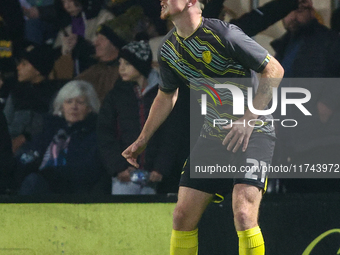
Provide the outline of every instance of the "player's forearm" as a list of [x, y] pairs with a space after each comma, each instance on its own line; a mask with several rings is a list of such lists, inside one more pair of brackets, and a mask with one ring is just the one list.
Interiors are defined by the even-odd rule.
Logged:
[[143, 139], [147, 143], [153, 135], [170, 114], [173, 108], [174, 104], [174, 102], [175, 92], [170, 94], [162, 92], [160, 89], [151, 107], [148, 118], [139, 137], [139, 139]]
[[[284, 71], [282, 67], [276, 59], [272, 57], [270, 61], [262, 73], [260, 83], [257, 92], [253, 101], [253, 105], [255, 109], [260, 110], [265, 109], [268, 104], [272, 99], [273, 93], [273, 88], [277, 88], [280, 83], [284, 73]], [[251, 113], [249, 109], [245, 113], [246, 118], [253, 119], [257, 119], [258, 115]]]

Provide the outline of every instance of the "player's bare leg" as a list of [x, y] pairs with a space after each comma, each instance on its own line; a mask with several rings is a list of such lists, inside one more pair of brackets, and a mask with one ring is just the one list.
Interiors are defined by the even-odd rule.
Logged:
[[178, 201], [175, 208], [173, 215], [173, 229], [171, 238], [170, 255], [196, 255], [198, 250], [198, 232], [197, 225], [203, 213], [210, 202], [211, 202], [213, 195], [200, 191], [190, 188], [180, 186], [178, 196]]
[[262, 190], [254, 186], [249, 185], [245, 184], [236, 184], [234, 187], [232, 197], [232, 202], [234, 217], [234, 222], [237, 232], [239, 239], [239, 255], [264, 255], [265, 251], [264, 242], [261, 231], [258, 225], [258, 218], [259, 208], [262, 197]]

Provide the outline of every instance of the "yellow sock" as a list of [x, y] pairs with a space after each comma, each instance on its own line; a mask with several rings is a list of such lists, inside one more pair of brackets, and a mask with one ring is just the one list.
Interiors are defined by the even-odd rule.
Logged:
[[258, 225], [257, 227], [243, 231], [237, 231], [237, 232], [239, 239], [239, 255], [264, 255], [265, 251], [264, 240], [260, 229]]
[[192, 231], [180, 231], [172, 230], [171, 240], [170, 247], [170, 255], [197, 255], [198, 249], [198, 229], [196, 229]]

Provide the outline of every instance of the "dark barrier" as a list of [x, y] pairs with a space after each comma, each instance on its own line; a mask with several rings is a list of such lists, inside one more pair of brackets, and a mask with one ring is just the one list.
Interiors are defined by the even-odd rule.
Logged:
[[[331, 255], [340, 254], [340, 194], [314, 194], [302, 195], [298, 194], [280, 195], [273, 195], [271, 194], [264, 197], [261, 207], [259, 220], [266, 244], [266, 255]], [[238, 254], [238, 241], [236, 232], [233, 223], [233, 219], [230, 198], [220, 204], [211, 204], [203, 216], [199, 228], [199, 255], [234, 255]]]

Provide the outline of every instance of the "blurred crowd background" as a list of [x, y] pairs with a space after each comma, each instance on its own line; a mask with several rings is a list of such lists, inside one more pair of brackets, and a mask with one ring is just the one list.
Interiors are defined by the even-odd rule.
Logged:
[[[160, 81], [157, 54], [163, 38], [172, 28], [171, 21], [160, 20], [160, 0], [0, 0], [0, 194], [14, 195], [77, 194], [151, 194], [176, 193], [182, 167], [190, 151], [190, 129], [179, 124], [184, 119], [188, 119], [183, 109], [187, 107], [179, 95], [174, 111], [162, 126], [139, 159], [140, 169], [132, 168], [120, 153], [137, 138], [146, 120]], [[237, 25], [278, 59], [286, 71], [285, 78], [340, 78], [340, 10], [336, 1], [287, 0], [258, 1], [212, 0], [202, 1], [203, 17], [220, 19]], [[315, 99], [312, 106], [314, 118], [310, 120], [308, 128], [289, 131], [277, 129], [277, 143], [273, 164], [329, 163], [337, 164], [340, 153], [340, 91], [335, 84], [331, 86], [310, 85], [307, 89], [311, 90]], [[270, 179], [268, 192], [339, 192], [339, 179], [299, 180]], [[298, 118], [296, 110], [292, 109], [286, 118]]]

